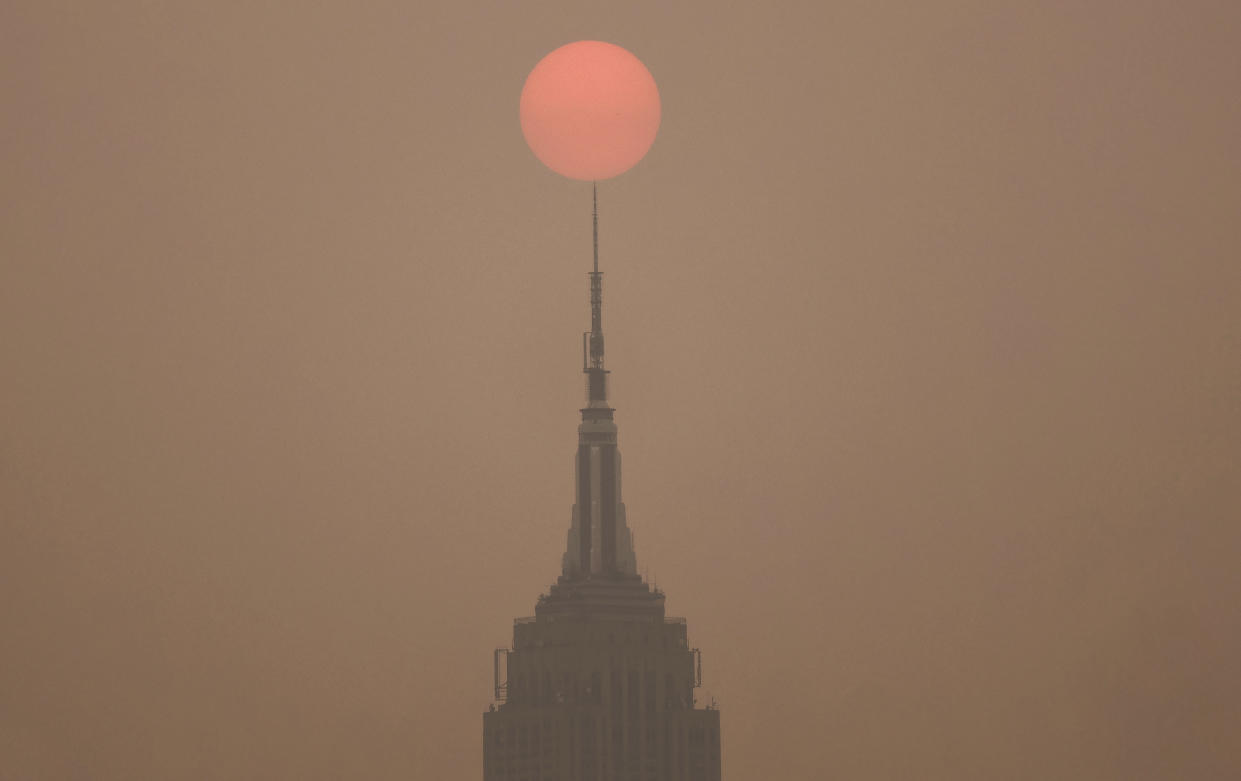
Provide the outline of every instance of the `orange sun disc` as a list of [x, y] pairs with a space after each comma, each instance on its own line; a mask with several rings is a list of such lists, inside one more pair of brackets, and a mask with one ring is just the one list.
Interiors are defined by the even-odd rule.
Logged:
[[579, 41], [561, 46], [544, 57], [528, 75], [520, 97], [520, 119], [524, 137], [537, 158], [557, 173], [577, 180], [601, 180], [620, 175], [641, 160], [654, 141], [660, 123], [661, 105], [656, 82], [640, 60], [624, 48], [600, 41]]

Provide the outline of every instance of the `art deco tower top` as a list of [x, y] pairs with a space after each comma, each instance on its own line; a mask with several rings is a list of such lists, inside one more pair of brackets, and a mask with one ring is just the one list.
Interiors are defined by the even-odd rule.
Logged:
[[583, 334], [583, 368], [587, 381], [586, 405], [581, 411], [582, 421], [579, 426], [576, 468], [576, 499], [567, 547], [562, 564], [562, 576], [575, 579], [638, 574], [632, 539], [625, 520], [625, 510], [620, 494], [621, 474], [614, 411], [607, 399], [607, 370], [604, 365], [604, 337], [602, 327], [602, 274], [599, 270], [597, 186], [592, 193], [593, 269], [590, 273], [591, 330]]
[[512, 648], [497, 649], [495, 660], [495, 704], [484, 716], [484, 778], [507, 781], [598, 781], [618, 779], [718, 781], [720, 777], [720, 718], [715, 707], [695, 707], [694, 690], [701, 685], [701, 655], [689, 645], [686, 620], [665, 617], [664, 594], [652, 588], [637, 574], [633, 543], [621, 497], [621, 472], [614, 412], [608, 401], [602, 322], [602, 275], [598, 266], [598, 214], [596, 193], [592, 210], [594, 261], [590, 274], [591, 330], [583, 335], [583, 365], [588, 393], [578, 429], [574, 504], [561, 576], [536, 603], [534, 617], [515, 619]]

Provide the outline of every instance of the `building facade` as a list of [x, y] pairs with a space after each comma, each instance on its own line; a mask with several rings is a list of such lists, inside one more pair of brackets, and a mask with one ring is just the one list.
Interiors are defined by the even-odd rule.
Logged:
[[695, 708], [694, 689], [701, 685], [701, 657], [689, 643], [685, 619], [665, 617], [664, 594], [646, 584], [639, 573], [621, 494], [621, 464], [613, 409], [608, 402], [602, 326], [602, 275], [598, 270], [597, 213], [596, 209], [594, 269], [590, 274], [592, 324], [583, 338], [583, 370], [586, 375], [587, 402], [578, 431], [575, 501], [560, 578], [537, 602], [534, 616], [515, 620], [512, 648], [496, 650], [496, 703], [483, 715], [484, 781], [720, 781], [720, 712], [712, 706]]

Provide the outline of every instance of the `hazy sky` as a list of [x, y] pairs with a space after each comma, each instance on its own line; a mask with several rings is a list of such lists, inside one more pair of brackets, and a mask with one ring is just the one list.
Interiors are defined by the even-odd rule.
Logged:
[[0, 779], [475, 779], [481, 777], [481, 714], [490, 701], [491, 655], [556, 574], [570, 516], [590, 247], [590, 187], [546, 171], [523, 144], [516, 107], [524, 76], [543, 55], [571, 39], [607, 39], [639, 55], [660, 85], [664, 124], [645, 161], [599, 189], [608, 353], [637, 556], [702, 649], [707, 690], [721, 703], [725, 779], [1235, 779], [1241, 768], [1241, 5], [1221, 2], [597, 3], [31, 3], [0, 8]]

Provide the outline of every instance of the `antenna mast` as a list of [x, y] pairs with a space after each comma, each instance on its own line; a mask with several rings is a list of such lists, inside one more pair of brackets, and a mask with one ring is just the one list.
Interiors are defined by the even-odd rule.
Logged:
[[606, 371], [604, 367], [604, 339], [602, 329], [602, 274], [599, 270], [598, 247], [598, 228], [597, 183], [592, 181], [592, 217], [593, 265], [590, 274], [591, 330], [583, 336], [583, 370], [588, 376], [587, 390], [588, 404], [592, 406], [607, 407], [606, 394]]

